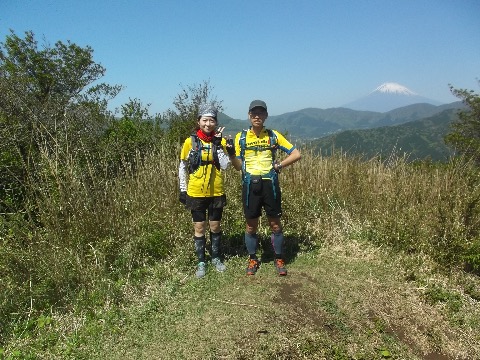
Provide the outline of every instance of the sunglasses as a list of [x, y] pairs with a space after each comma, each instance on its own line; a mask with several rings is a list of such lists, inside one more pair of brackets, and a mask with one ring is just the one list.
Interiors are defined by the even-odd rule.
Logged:
[[266, 114], [267, 113], [266, 110], [253, 110], [249, 112], [251, 116], [261, 116]]

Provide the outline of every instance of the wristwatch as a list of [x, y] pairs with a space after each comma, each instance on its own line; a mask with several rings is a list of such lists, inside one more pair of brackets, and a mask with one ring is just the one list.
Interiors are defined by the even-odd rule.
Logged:
[[277, 170], [280, 171], [283, 167], [281, 163], [277, 163]]

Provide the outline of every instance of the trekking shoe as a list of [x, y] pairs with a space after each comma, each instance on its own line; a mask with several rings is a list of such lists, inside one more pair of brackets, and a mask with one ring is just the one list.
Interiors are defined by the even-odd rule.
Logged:
[[275, 266], [279, 275], [282, 276], [286, 276], [287, 274], [287, 270], [285, 267], [285, 263], [283, 259], [275, 259]]
[[220, 258], [217, 257], [217, 258], [212, 259], [212, 263], [215, 267], [217, 271], [222, 272], [224, 272], [226, 270], [226, 266], [221, 262]]
[[248, 267], [247, 267], [246, 271], [247, 275], [255, 275], [259, 267], [259, 263], [258, 259], [249, 259]]
[[196, 276], [197, 278], [201, 278], [205, 276], [206, 272], [206, 264], [203, 262], [199, 262], [197, 266]]

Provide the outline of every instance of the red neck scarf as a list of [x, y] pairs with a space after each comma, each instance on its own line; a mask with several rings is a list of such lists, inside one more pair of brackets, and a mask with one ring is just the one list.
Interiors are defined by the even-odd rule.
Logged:
[[213, 137], [213, 136], [205, 134], [201, 129], [198, 129], [197, 132], [197, 136], [203, 141], [209, 143], [212, 141]]

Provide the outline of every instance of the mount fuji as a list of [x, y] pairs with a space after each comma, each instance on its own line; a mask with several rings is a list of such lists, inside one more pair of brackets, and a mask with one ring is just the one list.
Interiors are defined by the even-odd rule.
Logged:
[[368, 95], [357, 100], [346, 104], [342, 106], [353, 110], [359, 110], [381, 112], [387, 112], [394, 109], [418, 103], [428, 103], [437, 106], [443, 104], [439, 102], [419, 95], [406, 87], [397, 83], [392, 82], [388, 82], [379, 86]]

